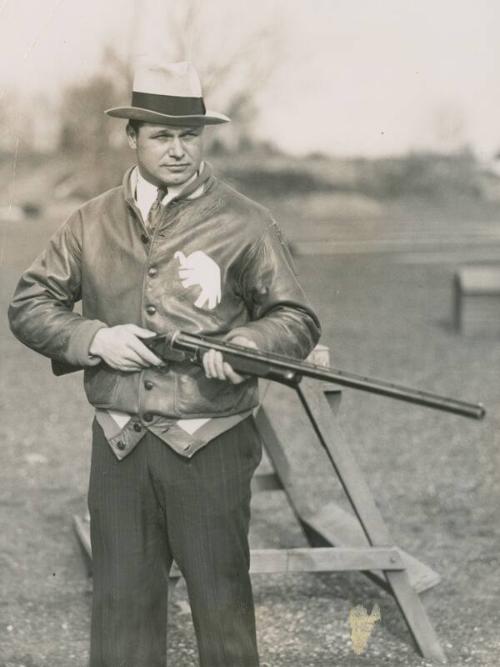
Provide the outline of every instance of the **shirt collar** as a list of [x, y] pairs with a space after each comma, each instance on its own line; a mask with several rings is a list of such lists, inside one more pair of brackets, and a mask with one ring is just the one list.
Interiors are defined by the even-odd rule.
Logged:
[[[123, 184], [123, 190], [125, 199], [130, 205], [138, 208], [142, 208], [141, 212], [146, 220], [149, 208], [156, 198], [157, 194], [157, 187], [148, 182], [140, 174], [137, 166], [131, 166], [124, 175]], [[172, 198], [187, 199], [195, 199], [201, 196], [213, 185], [215, 178], [212, 173], [211, 165], [207, 162], [203, 161], [198, 172], [188, 182], [183, 184], [180, 188], [169, 188], [170, 195], [166, 201], [164, 197], [163, 203], [168, 203]], [[144, 191], [146, 194], [146, 198], [141, 197]], [[141, 186], [138, 187], [139, 179], [141, 179]], [[139, 198], [141, 201], [141, 206], [139, 206]], [[145, 186], [143, 191], [142, 185]]]
[[[158, 187], [144, 178], [137, 167], [132, 171], [131, 180], [132, 191], [138, 207], [142, 213], [145, 218], [152, 204], [156, 199], [158, 191]], [[188, 190], [190, 185], [197, 179], [204, 168], [204, 163], [201, 163], [199, 171], [193, 174], [189, 180], [179, 185], [170, 185], [161, 203], [165, 205], [175, 198], [181, 196], [183, 192]], [[189, 198], [193, 198], [199, 196], [198, 189], [190, 193]]]
[[[157, 186], [151, 183], [143, 177], [138, 168], [134, 170], [136, 179], [135, 190], [136, 199], [144, 197], [150, 198], [151, 196], [156, 199], [158, 188]], [[176, 197], [191, 183], [197, 178], [199, 172], [195, 172], [188, 181], [180, 185], [172, 185], [168, 186], [167, 194], [164, 196], [170, 200]]]

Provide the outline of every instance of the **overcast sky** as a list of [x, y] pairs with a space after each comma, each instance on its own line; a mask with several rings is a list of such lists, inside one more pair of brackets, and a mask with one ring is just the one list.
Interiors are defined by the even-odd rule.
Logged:
[[[258, 96], [260, 112], [256, 128], [261, 136], [275, 139], [282, 147], [296, 152], [323, 150], [341, 154], [378, 155], [425, 148], [452, 149], [466, 143], [485, 156], [500, 149], [500, 39], [500, 4], [499, 0], [316, 0], [197, 0], [196, 7], [211, 17], [202, 39], [213, 40], [223, 54], [227, 42], [248, 34], [255, 25], [272, 24], [280, 34], [279, 48], [271, 49], [275, 58], [273, 75]], [[153, 48], [163, 40], [169, 0], [0, 0], [0, 99], [14, 89], [20, 92], [43, 90], [56, 97], [63, 83], [89, 74], [96, 68], [103, 45], [108, 43], [125, 56]], [[197, 36], [188, 36], [191, 46], [189, 55], [196, 61]]]

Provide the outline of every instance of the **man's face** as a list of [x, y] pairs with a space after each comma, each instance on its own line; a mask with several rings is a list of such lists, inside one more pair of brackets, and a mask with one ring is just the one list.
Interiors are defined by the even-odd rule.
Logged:
[[149, 123], [143, 123], [137, 132], [132, 129], [128, 129], [128, 139], [130, 147], [136, 151], [137, 161], [140, 172], [146, 179], [158, 186], [181, 185], [190, 179], [198, 170], [202, 159], [203, 149], [203, 127], [174, 126]]

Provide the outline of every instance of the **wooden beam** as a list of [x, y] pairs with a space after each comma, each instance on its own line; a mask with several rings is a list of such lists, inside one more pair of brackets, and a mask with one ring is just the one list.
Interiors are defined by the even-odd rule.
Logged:
[[[279, 572], [316, 572], [366, 570], [372, 569], [403, 570], [405, 566], [398, 549], [394, 547], [386, 548], [330, 548], [262, 549], [251, 549], [251, 557], [250, 572], [253, 574]], [[90, 562], [92, 558], [92, 553], [90, 539], [90, 523], [79, 516], [74, 516], [74, 527], [81, 544]], [[171, 579], [182, 576], [175, 561], [170, 574]]]
[[[318, 509], [310, 507], [310, 512], [304, 515], [301, 522], [312, 546], [342, 546], [363, 547], [369, 544], [355, 516], [344, 510], [331, 500]], [[411, 587], [420, 594], [436, 586], [441, 580], [440, 575], [430, 567], [402, 549], [398, 549], [406, 569], [410, 582]], [[369, 570], [364, 573], [372, 580], [387, 590], [387, 581], [382, 571]]]
[[252, 480], [251, 487], [253, 493], [265, 491], [271, 491], [282, 490], [283, 487], [277, 475], [273, 472], [269, 473], [265, 473], [255, 474]]
[[[90, 576], [92, 572], [92, 553], [90, 533], [90, 521], [88, 518], [75, 515], [73, 517], [73, 525], [80, 544], [86, 557]], [[179, 579], [182, 575], [177, 565], [174, 560], [170, 573], [170, 579]]]
[[73, 525], [81, 547], [85, 557], [88, 573], [90, 577], [92, 573], [92, 554], [90, 536], [90, 525], [89, 521], [77, 515], [73, 515]]
[[374, 569], [397, 570], [404, 570], [404, 564], [396, 548], [331, 548], [263, 549], [257, 549], [251, 550], [250, 572], [254, 574], [261, 573], [312, 572], [353, 571]]

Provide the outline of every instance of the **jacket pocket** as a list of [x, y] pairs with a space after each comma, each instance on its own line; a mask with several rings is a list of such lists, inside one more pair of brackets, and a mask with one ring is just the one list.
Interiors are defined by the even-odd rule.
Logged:
[[96, 407], [107, 408], [113, 407], [118, 385], [118, 373], [111, 368], [101, 363], [100, 365], [85, 369], [84, 374], [84, 387], [87, 398], [91, 404]]
[[234, 385], [229, 382], [206, 378], [203, 369], [196, 366], [186, 367], [185, 371], [178, 374], [176, 378], [175, 405], [176, 413], [180, 416], [213, 416], [234, 414], [250, 408], [257, 404], [257, 394], [256, 383], [252, 378], [238, 385]]

